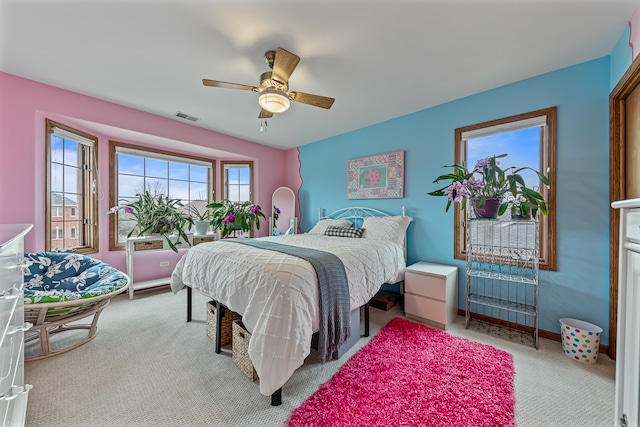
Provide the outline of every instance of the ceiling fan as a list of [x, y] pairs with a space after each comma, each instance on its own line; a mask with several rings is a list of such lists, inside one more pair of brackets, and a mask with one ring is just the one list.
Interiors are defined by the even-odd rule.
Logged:
[[264, 57], [265, 61], [272, 70], [261, 74], [260, 79], [260, 85], [256, 87], [247, 85], [204, 79], [202, 83], [206, 86], [234, 89], [248, 90], [259, 93], [258, 102], [261, 108], [258, 118], [263, 119], [271, 118], [274, 113], [282, 113], [290, 107], [290, 100], [326, 109], [330, 109], [335, 100], [331, 98], [294, 91], [289, 91], [288, 81], [300, 60], [298, 56], [280, 47], [275, 51], [267, 51]]

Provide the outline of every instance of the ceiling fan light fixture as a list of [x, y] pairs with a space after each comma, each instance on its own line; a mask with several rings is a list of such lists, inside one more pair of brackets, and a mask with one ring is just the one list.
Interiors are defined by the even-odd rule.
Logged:
[[259, 105], [265, 110], [274, 113], [281, 113], [287, 110], [290, 106], [290, 102], [289, 98], [285, 94], [280, 91], [272, 89], [264, 89], [260, 94], [258, 98]]

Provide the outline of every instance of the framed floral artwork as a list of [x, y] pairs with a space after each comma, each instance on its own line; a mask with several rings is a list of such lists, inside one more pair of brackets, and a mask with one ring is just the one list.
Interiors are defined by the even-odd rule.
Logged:
[[354, 159], [348, 161], [347, 175], [347, 199], [393, 198], [403, 198], [404, 176], [404, 151], [397, 151], [388, 153]]

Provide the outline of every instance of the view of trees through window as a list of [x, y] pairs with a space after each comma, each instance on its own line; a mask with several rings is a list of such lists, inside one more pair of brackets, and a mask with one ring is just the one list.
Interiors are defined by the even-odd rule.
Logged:
[[[116, 147], [116, 176], [117, 200], [119, 205], [126, 205], [136, 200], [138, 196], [146, 191], [155, 196], [163, 195], [172, 199], [179, 199], [183, 206], [179, 210], [188, 213], [190, 204], [203, 213], [206, 204], [212, 201], [212, 163], [207, 164], [200, 160], [174, 156], [170, 160], [166, 154], [129, 149], [120, 151]], [[133, 230], [135, 235], [136, 221], [132, 214], [127, 214], [121, 211], [117, 214], [117, 243], [124, 243], [129, 233]]]
[[223, 162], [222, 170], [223, 168], [224, 195], [225, 194], [224, 198], [234, 202], [243, 202], [251, 200], [251, 183], [252, 163], [231, 163]]

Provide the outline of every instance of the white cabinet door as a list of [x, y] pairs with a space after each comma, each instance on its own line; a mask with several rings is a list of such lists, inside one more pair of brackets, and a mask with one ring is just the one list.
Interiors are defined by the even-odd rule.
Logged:
[[620, 426], [638, 426], [640, 421], [638, 411], [640, 404], [640, 313], [638, 309], [640, 302], [640, 254], [634, 250], [640, 251], [640, 245], [632, 243], [626, 243], [626, 248], [620, 257], [626, 257], [627, 266], [626, 271], [626, 278], [624, 286], [619, 286], [619, 311], [617, 353], [618, 358], [616, 370], [616, 417]]
[[612, 203], [612, 207], [621, 209], [620, 216], [619, 280], [618, 287], [618, 321], [617, 328], [615, 404], [615, 414], [614, 425], [624, 427], [638, 426], [640, 421], [639, 417], [640, 397], [640, 309], [640, 243], [640, 199], [632, 199]]

